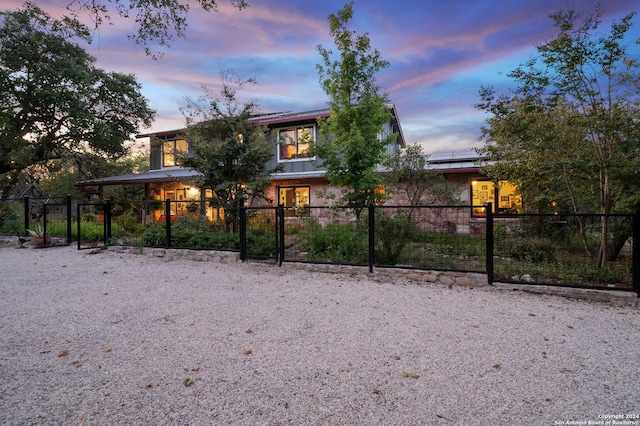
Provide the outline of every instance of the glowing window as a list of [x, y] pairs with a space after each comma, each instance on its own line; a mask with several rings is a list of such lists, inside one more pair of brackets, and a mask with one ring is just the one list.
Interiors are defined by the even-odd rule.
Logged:
[[170, 167], [179, 165], [176, 157], [178, 153], [183, 153], [187, 152], [187, 144], [186, 140], [182, 139], [178, 139], [176, 140], [169, 140], [163, 142], [163, 167]]

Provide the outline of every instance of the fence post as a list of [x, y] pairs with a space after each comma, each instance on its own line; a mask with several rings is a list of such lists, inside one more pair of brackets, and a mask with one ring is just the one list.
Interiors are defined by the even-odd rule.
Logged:
[[486, 229], [485, 233], [486, 237], [486, 264], [487, 280], [489, 285], [493, 284], [494, 276], [494, 265], [493, 261], [494, 243], [494, 225], [492, 207], [492, 203], [487, 203], [486, 208]]
[[113, 200], [107, 198], [105, 208], [105, 216], [104, 220], [105, 224], [105, 236], [104, 240], [105, 245], [108, 245], [108, 241], [112, 238], [112, 208]]
[[76, 210], [77, 228], [77, 247], [79, 251], [81, 248], [81, 206], [79, 202], [76, 206]]
[[375, 208], [373, 204], [369, 204], [368, 209], [368, 259], [369, 273], [372, 274], [374, 273], [375, 254]]
[[636, 210], [633, 219], [633, 233], [632, 260], [632, 274], [633, 288], [638, 296], [640, 298], [640, 210]]
[[277, 215], [278, 221], [278, 234], [279, 238], [278, 243], [278, 263], [280, 267], [284, 261], [285, 247], [285, 237], [284, 232], [285, 224], [284, 209], [284, 205], [281, 203], [278, 207], [278, 211]]
[[165, 204], [165, 238], [166, 236], [165, 248], [169, 248], [171, 245], [171, 207], [170, 205], [171, 201], [170, 199], [166, 199]]
[[71, 195], [67, 194], [66, 198], [67, 220], [67, 245], [71, 245], [72, 241], [72, 208]]
[[24, 234], [25, 236], [29, 235], [26, 229], [30, 229], [30, 206], [29, 197], [25, 195], [24, 198], [24, 225], [25, 229], [24, 230]]
[[48, 223], [47, 217], [48, 203], [46, 200], [43, 204], [43, 214], [42, 218], [43, 222], [43, 235], [44, 237], [43, 242], [43, 246], [46, 248], [48, 246], [47, 241], [48, 230], [47, 227], [47, 221]]
[[246, 259], [246, 230], [247, 232], [246, 225], [247, 227], [246, 218], [246, 209], [244, 203], [244, 199], [242, 196], [239, 200], [239, 238], [240, 260], [243, 261]]

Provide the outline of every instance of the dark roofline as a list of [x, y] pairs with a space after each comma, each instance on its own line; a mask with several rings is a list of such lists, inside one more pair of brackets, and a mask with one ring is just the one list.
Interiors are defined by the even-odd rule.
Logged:
[[[319, 109], [294, 113], [290, 112], [266, 113], [251, 117], [248, 121], [256, 125], [271, 125], [289, 122], [293, 122], [311, 120], [321, 117], [325, 118], [330, 115], [330, 108]], [[180, 128], [171, 130], [140, 134], [136, 135], [136, 138], [173, 136], [174, 135], [186, 133], [187, 128]], [[388, 105], [392, 112], [398, 131], [402, 145], [406, 144], [403, 132], [398, 117], [396, 108], [394, 104], [390, 103]]]

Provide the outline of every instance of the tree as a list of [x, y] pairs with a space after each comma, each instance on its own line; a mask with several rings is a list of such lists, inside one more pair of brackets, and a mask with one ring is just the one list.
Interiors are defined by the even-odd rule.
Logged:
[[372, 49], [367, 34], [358, 36], [346, 27], [353, 14], [352, 3], [348, 3], [337, 15], [329, 15], [330, 33], [339, 52], [339, 59], [332, 59], [333, 52], [320, 46], [316, 47], [323, 58], [323, 65], [317, 65], [322, 88], [329, 97], [330, 116], [319, 121], [321, 137], [313, 146], [313, 150], [322, 160], [322, 165], [327, 168], [327, 177], [332, 184], [345, 189], [341, 202], [356, 209], [358, 215], [363, 206], [381, 201], [380, 187], [382, 180], [376, 169], [381, 164], [386, 152], [386, 146], [397, 137], [393, 134], [381, 138], [385, 123], [390, 121], [391, 115], [386, 94], [381, 94], [376, 82], [375, 76], [378, 71], [389, 66], [388, 62], [381, 59], [378, 50]]
[[86, 53], [73, 39], [89, 41], [89, 32], [85, 26], [72, 19], [52, 20], [50, 16], [34, 5], [27, 3], [24, 10], [0, 12], [4, 22], [0, 28], [0, 160], [0, 177], [3, 197], [7, 197], [13, 184], [24, 170], [37, 166], [45, 171], [56, 159], [78, 165], [86, 161], [87, 156], [98, 156], [108, 159], [115, 159], [128, 153], [124, 143], [143, 126], [149, 127], [154, 116], [133, 75], [106, 72], [94, 66], [95, 59]]
[[[537, 48], [538, 55], [508, 74], [518, 85], [510, 95], [497, 96], [493, 88], [483, 88], [480, 93], [482, 101], [476, 107], [492, 114], [483, 130], [485, 145], [481, 151], [488, 156], [487, 174], [496, 179], [509, 179], [526, 191], [538, 191], [537, 201], [559, 200], [576, 213], [595, 210], [604, 215], [632, 206], [640, 207], [636, 173], [640, 170], [640, 153], [638, 121], [640, 114], [640, 83], [637, 60], [628, 56], [626, 35], [632, 26], [633, 12], [613, 23], [608, 34], [598, 33], [602, 11], [598, 8], [579, 24], [577, 15], [572, 11], [560, 11], [551, 16], [560, 34]], [[599, 249], [597, 255], [598, 265], [603, 266], [608, 258], [615, 258], [617, 242], [610, 244], [607, 218], [602, 216]]]
[[[161, 50], [153, 51], [150, 46], [155, 43], [161, 48], [168, 47], [175, 36], [183, 38], [188, 24], [188, 15], [191, 9], [192, 1], [170, 0], [73, 0], [66, 6], [76, 20], [83, 12], [88, 14], [94, 25], [94, 29], [98, 30], [103, 24], [111, 22], [111, 17], [114, 12], [121, 18], [127, 19], [134, 18], [136, 31], [128, 37], [139, 45], [144, 46], [146, 54], [156, 59], [162, 56]], [[218, 2], [214, 0], [197, 0], [197, 4], [206, 12], [216, 11]], [[240, 10], [248, 6], [246, 0], [230, 0], [231, 4]]]
[[241, 199], [253, 199], [265, 198], [265, 191], [270, 185], [270, 172], [264, 167], [273, 154], [273, 148], [266, 136], [266, 128], [249, 123], [249, 118], [255, 115], [257, 107], [256, 102], [248, 102], [241, 106], [236, 94], [248, 83], [256, 83], [253, 79], [244, 80], [235, 77], [229, 72], [222, 72], [223, 85], [219, 95], [212, 94], [209, 90], [196, 101], [188, 99], [188, 106], [183, 109], [187, 122], [187, 136], [189, 152], [178, 157], [182, 165], [202, 173], [201, 186], [212, 190], [214, 197], [211, 201], [212, 207], [224, 208], [226, 228], [228, 232], [235, 229], [239, 204]]
[[[68, 194], [79, 198], [90, 194], [81, 191], [75, 184], [80, 181], [147, 171], [149, 170], [149, 151], [139, 151], [130, 153], [113, 161], [100, 156], [90, 155], [84, 156], [80, 162], [75, 164], [68, 161], [58, 160], [51, 162], [46, 172], [46, 178], [37, 179], [45, 173], [38, 173], [30, 178], [47, 197], [62, 197]], [[105, 186], [103, 195], [105, 199], [132, 200], [144, 198], [144, 184], [138, 185], [121, 185]]]
[[389, 191], [400, 195], [408, 201], [410, 206], [429, 205], [455, 205], [460, 204], [459, 194], [454, 186], [446, 182], [440, 171], [427, 168], [429, 157], [424, 154], [421, 145], [410, 145], [390, 156], [383, 162], [386, 167], [385, 178]]

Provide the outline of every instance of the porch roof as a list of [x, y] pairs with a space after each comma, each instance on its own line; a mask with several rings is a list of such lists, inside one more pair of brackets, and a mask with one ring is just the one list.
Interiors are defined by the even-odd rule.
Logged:
[[201, 176], [200, 173], [191, 169], [179, 168], [169, 169], [154, 170], [146, 172], [101, 178], [76, 182], [76, 186], [111, 185], [120, 185], [141, 184], [153, 182], [170, 182], [184, 180], [189, 180]]

